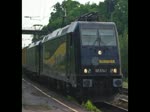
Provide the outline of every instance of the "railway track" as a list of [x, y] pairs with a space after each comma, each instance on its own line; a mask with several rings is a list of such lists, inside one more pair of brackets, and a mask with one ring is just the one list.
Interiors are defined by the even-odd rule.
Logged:
[[111, 104], [107, 102], [98, 102], [94, 103], [95, 106], [101, 110], [105, 112], [128, 112], [128, 110], [118, 106]]
[[128, 100], [123, 98], [119, 98], [119, 101], [126, 103], [128, 103]]

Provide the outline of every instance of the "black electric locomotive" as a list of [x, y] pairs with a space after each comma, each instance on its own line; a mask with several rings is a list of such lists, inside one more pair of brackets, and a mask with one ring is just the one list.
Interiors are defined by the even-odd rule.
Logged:
[[122, 86], [122, 78], [120, 58], [117, 29], [115, 23], [111, 22], [101, 22], [75, 21], [65, 27], [58, 29], [54, 31], [50, 34], [46, 36], [42, 40], [32, 44], [26, 48], [26, 62], [23, 66], [24, 70], [32, 75], [33, 78], [45, 81], [50, 86], [61, 90], [67, 92], [73, 92], [76, 96], [88, 98], [94, 100], [96, 99], [103, 100], [113, 97], [117, 93]]

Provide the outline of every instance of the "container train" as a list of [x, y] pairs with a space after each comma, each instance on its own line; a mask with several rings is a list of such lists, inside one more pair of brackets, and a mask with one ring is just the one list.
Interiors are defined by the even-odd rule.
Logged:
[[103, 100], [111, 98], [116, 94], [117, 94], [122, 87], [122, 77], [120, 55], [118, 37], [117, 29], [114, 22], [100, 22], [76, 21], [62, 28], [60, 28], [47, 35], [40, 41], [30, 44], [29, 46], [22, 49], [22, 62], [23, 72], [24, 72], [34, 79], [42, 80], [52, 87], [59, 89], [67, 93], [72, 92], [77, 96], [84, 97], [94, 100], [96, 99]]

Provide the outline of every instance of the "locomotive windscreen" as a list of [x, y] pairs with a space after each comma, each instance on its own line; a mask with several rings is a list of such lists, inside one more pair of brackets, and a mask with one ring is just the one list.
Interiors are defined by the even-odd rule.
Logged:
[[100, 28], [102, 29], [81, 29], [81, 42], [82, 46], [116, 46], [115, 30], [112, 28], [102, 28], [104, 29]]

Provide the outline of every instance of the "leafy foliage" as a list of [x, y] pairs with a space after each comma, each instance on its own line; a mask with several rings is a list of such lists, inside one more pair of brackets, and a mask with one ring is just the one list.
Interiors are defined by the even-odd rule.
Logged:
[[90, 100], [86, 100], [88, 101], [85, 103], [83, 101], [82, 106], [84, 107], [88, 110], [92, 112], [100, 112], [102, 111], [97, 108], [96, 109], [96, 105], [95, 107]]
[[119, 41], [120, 44], [121, 58], [122, 71], [124, 76], [127, 77], [128, 75], [128, 35], [126, 31], [125, 30], [123, 36], [121, 35], [120, 34], [119, 39], [120, 43]]
[[112, 13], [112, 20], [116, 23], [118, 30], [119, 34], [124, 34], [122, 33], [126, 30], [124, 29], [127, 29], [126, 31], [128, 31], [128, 5], [128, 0], [117, 0], [117, 2], [115, 6], [115, 9]]

